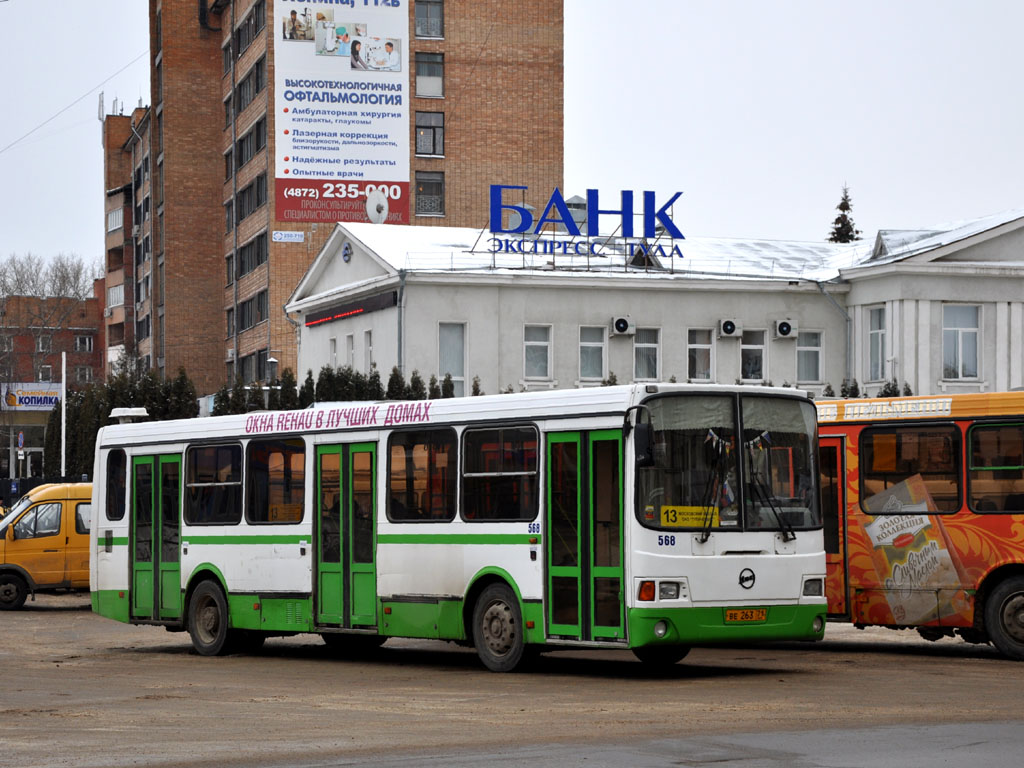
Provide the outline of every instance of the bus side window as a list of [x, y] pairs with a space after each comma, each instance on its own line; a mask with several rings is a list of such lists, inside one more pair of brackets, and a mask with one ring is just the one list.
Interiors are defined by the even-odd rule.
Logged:
[[106, 520], [114, 521], [123, 520], [125, 512], [126, 482], [127, 464], [125, 450], [117, 449], [109, 452], [107, 457], [105, 493]]
[[971, 427], [968, 434], [970, 464], [968, 473], [970, 506], [973, 511], [981, 513], [1004, 512], [1024, 512], [1024, 425], [976, 425]]

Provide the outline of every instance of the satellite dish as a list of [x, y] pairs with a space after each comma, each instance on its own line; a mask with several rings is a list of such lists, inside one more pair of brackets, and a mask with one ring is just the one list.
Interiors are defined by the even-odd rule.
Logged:
[[375, 190], [367, 193], [366, 211], [370, 221], [376, 224], [381, 224], [387, 219], [388, 213], [388, 201], [384, 194], [379, 190]]

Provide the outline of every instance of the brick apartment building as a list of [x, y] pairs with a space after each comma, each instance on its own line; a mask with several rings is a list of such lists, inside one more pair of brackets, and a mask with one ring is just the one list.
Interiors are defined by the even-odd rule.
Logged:
[[111, 359], [125, 349], [167, 377], [183, 365], [201, 392], [210, 393], [237, 375], [248, 381], [271, 379], [279, 368], [296, 366], [296, 330], [282, 308], [339, 220], [485, 228], [488, 223], [488, 190], [492, 182], [525, 187], [524, 202], [538, 206], [563, 182], [563, 14], [561, 2], [484, 0], [410, 0], [395, 8], [379, 4], [292, 0], [150, 0], [151, 107], [105, 118], [108, 307], [106, 320]]
[[66, 353], [67, 387], [83, 386], [102, 376], [105, 341], [101, 329], [104, 295], [104, 281], [100, 279], [93, 282], [93, 296], [83, 300], [71, 297], [46, 297], [13, 295], [0, 297], [0, 478], [24, 477], [40, 473], [46, 421], [61, 390], [62, 354]]

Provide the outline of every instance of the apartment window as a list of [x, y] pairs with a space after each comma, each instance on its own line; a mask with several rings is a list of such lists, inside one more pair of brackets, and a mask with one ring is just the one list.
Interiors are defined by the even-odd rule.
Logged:
[[107, 231], [110, 232], [123, 228], [123, 208], [118, 208], [108, 212], [107, 221]]
[[115, 307], [122, 306], [124, 302], [124, 284], [118, 284], [108, 288], [107, 293], [107, 307]]
[[444, 201], [445, 194], [444, 181], [444, 174], [440, 172], [416, 172], [416, 215], [443, 215], [445, 210]]
[[659, 361], [660, 329], [654, 328], [637, 328], [634, 338], [634, 380], [657, 380], [659, 373]]
[[766, 331], [762, 330], [744, 331], [741, 340], [741, 378], [745, 381], [763, 381], [765, 368], [765, 349]]
[[267, 381], [268, 359], [268, 351], [264, 349], [256, 352], [255, 356], [255, 370], [256, 380], [261, 381]]
[[337, 354], [337, 339], [333, 337], [329, 339], [329, 356], [331, 367], [336, 368], [338, 367]]
[[264, 29], [266, 13], [265, 6], [265, 0], [257, 0], [250, 11], [236, 30], [234, 34], [236, 54], [239, 58], [257, 38], [260, 32]]
[[797, 337], [797, 382], [817, 383], [821, 381], [821, 347], [822, 333], [799, 331]]
[[239, 192], [237, 198], [237, 222], [241, 222], [266, 203], [267, 193], [267, 177], [265, 173], [257, 177], [254, 181]]
[[868, 377], [869, 381], [882, 381], [885, 377], [886, 334], [885, 313], [884, 307], [868, 308], [868, 348], [869, 366]]
[[235, 310], [232, 308], [226, 310], [226, 331], [229, 338], [235, 334]]
[[50, 353], [52, 350], [52, 336], [46, 335], [41, 335], [36, 338], [36, 353]]
[[364, 332], [364, 369], [367, 374], [371, 372], [373, 362], [372, 339], [372, 331], [368, 330]]
[[225, 180], [230, 180], [234, 171], [234, 163], [233, 152], [229, 149], [224, 154]]
[[267, 291], [263, 291], [258, 294], [240, 303], [238, 309], [238, 331], [244, 331], [267, 319], [268, 315], [268, 298]]
[[714, 329], [688, 329], [687, 359], [687, 378], [692, 381], [712, 381], [712, 358]]
[[976, 379], [979, 375], [978, 359], [980, 307], [968, 305], [944, 305], [943, 310], [943, 379]]
[[444, 59], [443, 54], [433, 53], [417, 52], [415, 57], [416, 75], [416, 97], [444, 97]]
[[75, 370], [76, 372], [76, 381], [79, 383], [88, 383], [92, 381], [92, 368], [88, 366], [77, 366]]
[[150, 315], [147, 315], [136, 322], [136, 340], [143, 340], [149, 338], [151, 334], [151, 319]]
[[235, 262], [233, 253], [229, 253], [225, 258], [226, 266], [226, 282], [228, 286], [233, 283], [235, 278], [234, 269], [234, 264]]
[[232, 46], [230, 40], [222, 49], [222, 58], [223, 74], [226, 75], [231, 72], [232, 62]]
[[440, 156], [444, 155], [444, 112], [416, 112], [416, 154]]
[[524, 330], [524, 374], [526, 379], [549, 379], [551, 367], [551, 325], [525, 325]]
[[13, 338], [8, 335], [0, 335], [0, 352], [8, 352], [13, 351]]
[[581, 326], [579, 344], [579, 378], [584, 381], [588, 380], [592, 381], [601, 380], [606, 377], [605, 369], [606, 329], [602, 327], [587, 327]]
[[225, 215], [226, 233], [233, 231], [234, 221], [234, 206], [233, 201], [228, 201], [224, 206]]
[[346, 341], [345, 364], [349, 367], [354, 367], [354, 334], [350, 334], [346, 336]]
[[142, 221], [144, 222], [149, 220], [151, 212], [151, 204], [150, 197], [146, 196], [143, 201], [142, 206]]
[[93, 350], [94, 340], [92, 335], [76, 335], [74, 342], [74, 352], [92, 352]]
[[266, 118], [262, 117], [256, 123], [251, 130], [238, 140], [237, 145], [237, 168], [241, 168], [247, 164], [256, 154], [266, 146]]
[[233, 101], [230, 96], [224, 103], [225, 127], [229, 126], [231, 123], [233, 115], [233, 111], [232, 106]]
[[244, 384], [249, 384], [254, 381], [255, 355], [247, 355], [241, 359], [241, 370], [240, 372]]
[[37, 382], [52, 382], [52, 366], [47, 364], [48, 365], [40, 365], [37, 374]]
[[254, 65], [238, 84], [235, 96], [236, 101], [235, 108], [235, 113], [240, 114], [266, 86], [266, 60], [264, 56]]
[[459, 323], [439, 323], [439, 375], [443, 379], [445, 375], [451, 375], [454, 388], [454, 394], [458, 397], [465, 396], [465, 324]]
[[239, 276], [244, 276], [266, 262], [268, 257], [268, 239], [265, 231], [244, 245], [239, 250], [239, 255], [240, 269]]
[[444, 29], [443, 22], [443, 0], [415, 0], [415, 35], [419, 37], [442, 38]]

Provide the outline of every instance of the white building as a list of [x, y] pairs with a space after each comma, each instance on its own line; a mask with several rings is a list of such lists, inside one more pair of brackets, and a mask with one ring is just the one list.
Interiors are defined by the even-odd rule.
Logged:
[[1024, 385], [1024, 209], [924, 231], [880, 231], [875, 241], [842, 244], [695, 238], [640, 247], [637, 241], [542, 236], [534, 239], [463, 229], [340, 223], [285, 306], [299, 332], [299, 378], [326, 365], [367, 370], [374, 363], [385, 380], [396, 365], [408, 376], [415, 369], [426, 379], [451, 373], [458, 394], [468, 394], [475, 376], [484, 392], [596, 386], [613, 376], [619, 382], [659, 380], [765, 383], [800, 386], [818, 395], [830, 383], [837, 394], [844, 379], [857, 379], [862, 392], [874, 394], [890, 379], [916, 393], [1003, 390]]

